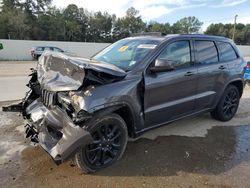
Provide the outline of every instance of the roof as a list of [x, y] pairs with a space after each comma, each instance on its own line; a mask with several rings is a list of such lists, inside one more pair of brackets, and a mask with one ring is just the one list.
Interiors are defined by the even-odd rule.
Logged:
[[228, 38], [221, 36], [210, 35], [200, 34], [168, 34], [170, 35], [166, 35], [166, 37], [181, 37], [179, 36], [183, 37], [187, 37], [202, 38], [211, 38], [216, 39], [214, 38], [219, 39], [228, 39]]
[[131, 37], [129, 38], [145, 39], [152, 38], [150, 39], [156, 40], [163, 41], [161, 40], [166, 40], [170, 38], [180, 38], [184, 37], [199, 38], [208, 39], [227, 40], [231, 40], [225, 37], [212, 35], [198, 34], [167, 34], [169, 35], [161, 36], [155, 35], [139, 36]]
[[40, 46], [34, 46], [34, 48], [40, 48], [38, 47], [47, 48], [60, 48], [55, 46], [42, 45]]

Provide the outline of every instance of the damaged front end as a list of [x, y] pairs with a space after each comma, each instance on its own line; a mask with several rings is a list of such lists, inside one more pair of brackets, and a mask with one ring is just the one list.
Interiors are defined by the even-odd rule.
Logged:
[[26, 108], [26, 115], [30, 117], [26, 120], [28, 120], [28, 124], [26, 126], [26, 137], [30, 137], [32, 141], [37, 142], [48, 152], [55, 161], [55, 162], [59, 163], [67, 159], [71, 155], [80, 147], [91, 142], [92, 139], [90, 134], [85, 129], [81, 127], [76, 125], [67, 115], [62, 109], [57, 106], [52, 106], [49, 108], [45, 106], [40, 98], [38, 98]]
[[89, 60], [78, 58], [71, 58], [62, 54], [46, 52], [39, 60], [37, 70], [32, 69], [31, 79], [27, 85], [30, 89], [25, 98], [19, 104], [6, 107], [3, 107], [3, 111], [20, 111], [27, 122], [25, 134], [27, 138], [30, 138], [32, 142], [39, 143], [50, 155], [57, 164], [67, 159], [75, 153], [79, 147], [90, 144], [92, 141], [92, 137], [86, 129], [85, 123], [91, 118], [91, 114], [87, 112], [83, 109], [83, 96], [74, 95], [74, 93], [83, 93], [87, 96], [95, 86], [113, 82], [121, 79], [125, 77], [125, 72], [117, 68], [107, 65]]

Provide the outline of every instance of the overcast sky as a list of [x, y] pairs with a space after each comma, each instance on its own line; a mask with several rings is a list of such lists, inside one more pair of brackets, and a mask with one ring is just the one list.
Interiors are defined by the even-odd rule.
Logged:
[[146, 21], [151, 21], [149, 20], [157, 21], [162, 23], [166, 22], [173, 23], [179, 19], [186, 16], [195, 16], [199, 19], [204, 22], [203, 29], [204, 29], [211, 23], [233, 23], [234, 16], [238, 13], [238, 21], [245, 24], [250, 22], [250, 0], [53, 0], [53, 4], [61, 8], [65, 8], [69, 4], [75, 4], [79, 7], [85, 8], [91, 11], [106, 11], [110, 14], [115, 14], [118, 16], [124, 16], [127, 9], [132, 6], [139, 10], [143, 20]]

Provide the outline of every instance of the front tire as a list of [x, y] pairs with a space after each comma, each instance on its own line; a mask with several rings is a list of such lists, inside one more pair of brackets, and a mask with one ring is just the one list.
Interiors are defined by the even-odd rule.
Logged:
[[239, 104], [240, 97], [239, 92], [237, 87], [233, 85], [229, 85], [225, 90], [217, 106], [211, 113], [212, 117], [220, 121], [228, 121], [232, 119], [237, 111]]
[[102, 117], [93, 119], [89, 124], [87, 129], [93, 137], [93, 141], [92, 143], [81, 148], [75, 155], [75, 163], [83, 172], [87, 173], [94, 172], [98, 170], [109, 166], [121, 158], [125, 150], [128, 138], [127, 128], [126, 124], [122, 118], [118, 115], [113, 113]]

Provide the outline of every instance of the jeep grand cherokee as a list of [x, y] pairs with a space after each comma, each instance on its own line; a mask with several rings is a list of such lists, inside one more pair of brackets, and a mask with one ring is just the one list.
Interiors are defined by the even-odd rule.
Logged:
[[6, 107], [2, 110], [22, 111], [23, 115], [27, 122], [26, 129], [26, 137], [30, 137], [32, 141], [39, 143], [57, 163], [73, 158], [78, 166], [85, 172], [92, 172], [108, 166], [120, 159], [126, 148], [128, 137], [137, 137], [146, 131], [169, 123], [182, 118], [204, 112], [210, 112], [213, 118], [222, 121], [229, 121], [236, 113], [243, 90], [244, 85], [243, 76], [243, 69], [246, 63], [234, 43], [227, 38], [202, 35], [168, 35], [164, 37], [147, 36], [126, 38], [113, 44], [89, 59], [69, 57], [61, 53], [46, 52], [39, 60], [37, 70], [33, 70], [30, 81], [28, 85], [31, 89], [22, 102], [17, 105]]

